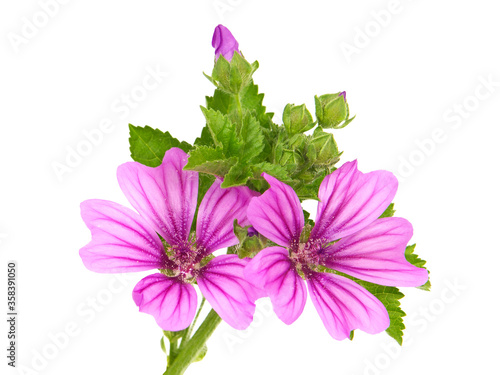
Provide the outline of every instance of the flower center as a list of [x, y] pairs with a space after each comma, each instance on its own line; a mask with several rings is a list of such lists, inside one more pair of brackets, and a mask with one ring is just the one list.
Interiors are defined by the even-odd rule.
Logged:
[[320, 263], [320, 259], [319, 252], [321, 248], [321, 242], [319, 241], [310, 240], [305, 243], [298, 242], [292, 245], [290, 249], [290, 257], [296, 268], [297, 272], [301, 275], [306, 279], [308, 278], [308, 275], [318, 267]]
[[198, 254], [195, 242], [191, 240], [179, 245], [170, 246], [166, 246], [166, 253], [168, 257], [168, 263], [163, 273], [170, 277], [175, 277], [186, 283], [194, 283], [200, 268], [200, 262], [197, 256]]

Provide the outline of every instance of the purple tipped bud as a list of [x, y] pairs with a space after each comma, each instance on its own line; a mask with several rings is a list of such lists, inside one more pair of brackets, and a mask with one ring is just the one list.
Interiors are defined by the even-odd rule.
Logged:
[[239, 53], [239, 45], [237, 41], [232, 34], [226, 27], [222, 25], [218, 25], [215, 29], [213, 34], [212, 45], [215, 49], [215, 55], [217, 60], [220, 55], [223, 55], [226, 60], [230, 61], [232, 58], [235, 51]]
[[339, 96], [343, 96], [345, 102], [346, 100], [346, 92], [344, 91], [342, 92], [341, 93], [340, 91]]
[[248, 237], [252, 237], [258, 234], [258, 231], [252, 226], [248, 228], [247, 233]]

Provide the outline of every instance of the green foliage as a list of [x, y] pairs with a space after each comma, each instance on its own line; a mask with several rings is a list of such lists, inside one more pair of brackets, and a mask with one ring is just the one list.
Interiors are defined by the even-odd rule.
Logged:
[[[211, 76], [205, 75], [216, 87], [214, 95], [206, 98], [206, 108], [201, 108], [207, 121], [202, 134], [195, 142], [195, 148], [186, 169], [196, 170], [201, 172], [224, 177], [223, 187], [228, 187], [245, 185], [262, 193], [269, 187], [261, 175], [265, 172], [290, 185], [297, 193], [300, 199], [317, 199], [318, 189], [324, 177], [336, 169], [335, 165], [339, 160], [341, 154], [332, 134], [324, 131], [319, 125], [312, 134], [304, 134], [316, 126], [316, 122], [305, 105], [288, 104], [283, 111], [283, 126], [272, 123], [273, 113], [267, 113], [263, 101], [263, 94], [258, 93], [258, 88], [253, 81], [253, 74], [258, 67], [258, 62], [251, 64], [239, 54], [235, 54], [230, 62], [220, 57], [216, 62]], [[321, 107], [323, 119], [330, 117], [332, 104]], [[344, 98], [337, 93], [335, 96], [340, 98], [345, 114], [348, 110]], [[323, 96], [316, 100], [322, 100]]]
[[391, 203], [382, 214], [379, 218], [393, 217], [395, 212], [397, 212], [394, 209], [394, 203]]
[[136, 126], [129, 124], [130, 134], [129, 140], [132, 159], [143, 164], [152, 167], [160, 166], [166, 151], [173, 147], [178, 147], [188, 153], [193, 147], [186, 142], [182, 142], [171, 136], [168, 131], [164, 132], [160, 130], [152, 128], [148, 126], [142, 127]]

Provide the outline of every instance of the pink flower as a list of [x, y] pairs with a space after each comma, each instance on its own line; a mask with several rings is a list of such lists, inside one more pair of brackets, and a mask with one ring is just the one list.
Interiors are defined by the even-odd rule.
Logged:
[[237, 41], [232, 34], [226, 27], [222, 25], [218, 25], [215, 29], [213, 34], [212, 45], [215, 49], [215, 53], [216, 59], [222, 54], [226, 60], [231, 61], [234, 52], [240, 53], [238, 49], [239, 45]]
[[301, 243], [300, 239], [304, 224], [304, 218], [299, 199], [291, 187], [264, 173], [270, 187], [263, 195], [252, 199], [247, 210], [248, 219], [258, 232], [279, 245], [263, 249], [245, 268], [245, 277], [268, 294], [278, 317], [287, 324], [293, 323], [302, 313], [306, 300], [305, 279], [313, 303], [330, 335], [339, 340], [349, 337], [350, 331], [358, 328], [372, 334], [385, 330], [390, 323], [388, 314], [384, 306], [378, 299], [357, 283], [336, 273], [324, 272], [325, 267], [377, 284], [389, 286], [418, 286], [424, 284], [428, 277], [428, 272], [407, 262], [404, 255], [406, 245], [412, 236], [412, 225], [404, 219], [394, 217], [378, 219], [394, 198], [397, 188], [397, 180], [390, 172], [378, 171], [364, 174], [357, 170], [357, 162], [353, 161], [345, 164], [324, 179], [319, 190], [319, 201], [316, 222], [306, 243]]
[[140, 311], [151, 314], [162, 329], [170, 331], [182, 330], [190, 325], [197, 309], [197, 294], [192, 284], [196, 282], [202, 293], [213, 308], [228, 324], [237, 329], [244, 329], [251, 323], [255, 308], [256, 290], [244, 279], [243, 270], [248, 261], [239, 259], [237, 255], [221, 255], [209, 260], [208, 256], [216, 250], [237, 244], [238, 240], [233, 231], [233, 221], [237, 218], [241, 222], [246, 220], [245, 213], [249, 200], [255, 195], [246, 187], [222, 189], [220, 178], [216, 180], [207, 192], [200, 204], [196, 226], [196, 238], [189, 235], [196, 208], [198, 192], [198, 172], [181, 170], [187, 164], [187, 154], [175, 147], [167, 151], [160, 166], [152, 168], [131, 161], [120, 166], [117, 173], [120, 186], [126, 197], [138, 213], [116, 203], [102, 200], [88, 200], [81, 204], [82, 217], [92, 234], [92, 241], [80, 250], [80, 255], [86, 267], [92, 271], [106, 273], [142, 271], [156, 269], [161, 272], [144, 277], [133, 289], [133, 298]]

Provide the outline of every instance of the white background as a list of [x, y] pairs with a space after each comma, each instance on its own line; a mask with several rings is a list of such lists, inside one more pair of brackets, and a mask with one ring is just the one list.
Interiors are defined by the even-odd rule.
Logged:
[[[408, 314], [405, 345], [399, 350], [385, 333], [372, 336], [357, 331], [354, 342], [333, 340], [327, 333], [309, 300], [303, 315], [291, 326], [284, 325], [261, 304], [252, 328], [240, 334], [223, 323], [209, 342], [207, 359], [190, 367], [188, 374], [390, 374], [493, 373], [498, 370], [498, 268], [499, 192], [498, 165], [500, 76], [499, 9], [492, 0], [459, 1], [401, 0], [395, 8], [390, 1], [266, 1], [262, 0], [178, 1], [72, 0], [47, 13], [37, 1], [2, 2], [0, 6], [0, 158], [1, 162], [0, 227], [0, 302], [6, 311], [6, 261], [17, 261], [19, 282], [18, 366], [24, 366], [20, 372], [6, 367], [7, 324], [0, 330], [1, 374], [163, 374], [165, 361], [159, 345], [161, 332], [150, 315], [139, 313], [130, 296], [135, 282], [148, 273], [133, 274], [119, 281], [112, 275], [95, 274], [85, 269], [77, 253], [91, 238], [79, 215], [79, 202], [93, 197], [127, 204], [114, 176], [118, 165], [129, 160], [127, 122], [169, 130], [174, 136], [192, 143], [204, 124], [199, 107], [214, 89], [201, 72], [210, 73], [213, 66], [212, 31], [221, 22], [232, 30], [248, 60], [261, 62], [254, 77], [278, 123], [285, 103], [306, 104], [314, 112], [314, 95], [345, 90], [355, 121], [346, 128], [334, 132], [345, 161], [358, 158], [361, 171], [388, 169], [402, 178], [395, 201], [398, 215], [412, 221], [417, 253], [429, 262], [433, 291], [405, 290], [404, 308]], [[66, 163], [69, 148], [75, 150], [86, 139], [83, 132], [95, 129], [108, 118], [114, 128], [60, 179], [53, 170], [54, 163]], [[116, 101], [138, 88], [148, 74], [148, 67], [170, 73], [128, 113], [116, 110]], [[53, 346], [51, 336], [60, 338], [60, 349]], [[61, 339], [68, 326], [73, 336], [66, 340]], [[488, 88], [481, 82], [489, 80], [497, 83]], [[23, 25], [35, 21], [37, 31]]]

